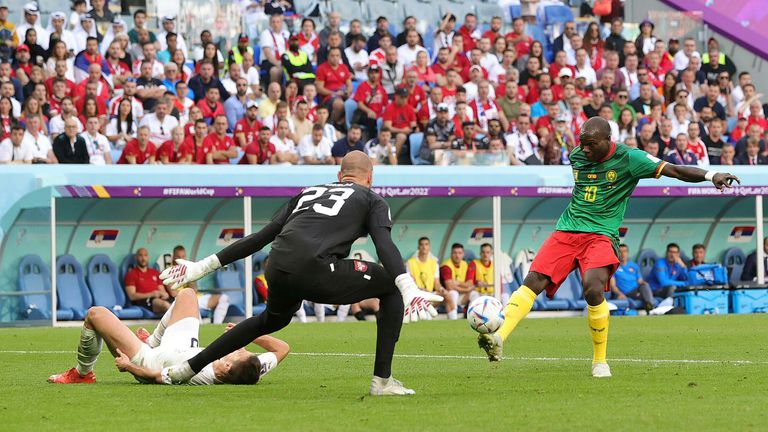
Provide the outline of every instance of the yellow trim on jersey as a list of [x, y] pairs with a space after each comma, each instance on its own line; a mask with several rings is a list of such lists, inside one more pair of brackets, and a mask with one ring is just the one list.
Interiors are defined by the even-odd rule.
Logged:
[[465, 282], [468, 269], [468, 265], [465, 260], [461, 260], [458, 269], [454, 264], [451, 259], [446, 259], [441, 265], [441, 267], [445, 266], [451, 269], [452, 273], [452, 280], [459, 282]]
[[431, 292], [435, 290], [435, 280], [438, 276], [438, 268], [437, 261], [429, 257], [426, 262], [422, 262], [416, 257], [412, 257], [407, 262], [409, 271], [419, 288]]
[[661, 175], [663, 169], [667, 164], [669, 162], [663, 161], [658, 165], [658, 166], [654, 174], [654, 178], [659, 178]]

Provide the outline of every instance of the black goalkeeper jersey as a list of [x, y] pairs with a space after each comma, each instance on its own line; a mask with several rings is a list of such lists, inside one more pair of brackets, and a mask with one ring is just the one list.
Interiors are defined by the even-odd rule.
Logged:
[[391, 229], [391, 219], [389, 207], [385, 200], [368, 188], [352, 183], [330, 183], [306, 188], [278, 212], [273, 221], [282, 225], [282, 229], [272, 244], [270, 256], [270, 265], [285, 271], [294, 271], [300, 266], [314, 262], [329, 262], [345, 258], [349, 255], [352, 243], [360, 237], [364, 237], [378, 228]]

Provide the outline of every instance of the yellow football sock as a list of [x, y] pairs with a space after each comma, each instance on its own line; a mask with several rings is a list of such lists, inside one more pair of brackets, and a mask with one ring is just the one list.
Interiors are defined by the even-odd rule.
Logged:
[[593, 364], [598, 363], [606, 363], [606, 357], [609, 322], [609, 311], [608, 304], [605, 300], [597, 306], [588, 305], [588, 322], [593, 343]]
[[518, 324], [530, 311], [536, 298], [537, 294], [523, 284], [511, 296], [504, 310], [505, 319], [503, 325], [497, 332], [501, 336], [502, 340], [506, 340]]

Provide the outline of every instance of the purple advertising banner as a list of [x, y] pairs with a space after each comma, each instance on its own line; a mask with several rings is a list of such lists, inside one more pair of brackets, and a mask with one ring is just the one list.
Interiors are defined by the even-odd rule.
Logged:
[[661, 0], [667, 4], [682, 11], [702, 11], [704, 21], [713, 28], [729, 37], [755, 54], [768, 60], [768, 44], [764, 43], [768, 40], [768, 2], [764, 0]]
[[[302, 187], [227, 187], [217, 186], [213, 187], [147, 186], [59, 186], [55, 188], [62, 197], [83, 198], [213, 198], [264, 197], [292, 197], [301, 191]], [[495, 196], [508, 197], [571, 197], [573, 187], [543, 186], [521, 187], [473, 186], [455, 187], [437, 186], [416, 187], [403, 186], [399, 187], [373, 187], [374, 191], [384, 197], [491, 197]], [[724, 197], [768, 195], [768, 186], [737, 186], [722, 192], [711, 186], [638, 186], [632, 196], [645, 197]]]

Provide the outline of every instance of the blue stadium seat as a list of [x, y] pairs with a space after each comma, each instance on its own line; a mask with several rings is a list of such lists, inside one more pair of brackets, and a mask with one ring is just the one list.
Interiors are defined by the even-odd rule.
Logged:
[[740, 247], [731, 247], [724, 254], [722, 262], [728, 271], [730, 285], [737, 286], [744, 283], [741, 280], [741, 276], [746, 258], [746, 256]]
[[548, 26], [562, 24], [566, 22], [575, 20], [571, 8], [561, 3], [546, 3], [539, 6], [537, 10], [537, 22], [544, 26]]
[[649, 275], [652, 273], [655, 262], [658, 257], [654, 250], [648, 249], [644, 249], [639, 252], [636, 261], [640, 267], [643, 280], [648, 280]]
[[260, 275], [264, 273], [264, 262], [268, 256], [268, 254], [264, 252], [260, 251], [252, 254], [253, 270], [253, 277]]
[[224, 291], [230, 299], [230, 304], [227, 316], [245, 316], [244, 306], [245, 302], [242, 288], [244, 285], [243, 281], [244, 277], [243, 262], [240, 260], [221, 268], [215, 272], [215, 278], [216, 286], [220, 289], [226, 289], [239, 288], [239, 290]]
[[484, 24], [489, 23], [494, 16], [504, 17], [503, 11], [498, 3], [492, 2], [480, 2], [476, 3], [475, 2], [476, 14], [479, 22]]
[[359, 18], [364, 17], [363, 13], [364, 9], [361, 5], [357, 0], [335, 0], [329, 3], [333, 11], [338, 12], [341, 17], [341, 20], [348, 23], [350, 21], [354, 18]]
[[[463, 22], [464, 18], [467, 13], [474, 13], [474, 7], [471, 2], [467, 2], [448, 0], [440, 0], [439, 5], [440, 15], [441, 17], [450, 12], [454, 14], [457, 18], [457, 22]], [[457, 31], [458, 29], [458, 23], [457, 25]]]
[[121, 263], [120, 268], [120, 281], [124, 283], [125, 277], [130, 269], [135, 266], [135, 254], [132, 253], [126, 256]]
[[128, 306], [126, 303], [126, 296], [118, 277], [117, 267], [106, 254], [98, 254], [93, 256], [89, 262], [87, 280], [93, 299], [94, 305], [105, 307], [113, 312], [119, 319], [139, 319], [145, 316], [144, 312], [138, 306]]
[[570, 273], [566, 279], [555, 294], [553, 299], [548, 299], [545, 295], [542, 299], [541, 306], [544, 310], [565, 310], [574, 309], [576, 306], [578, 298], [575, 294], [580, 285], [577, 274], [577, 270]]
[[478, 257], [476, 253], [471, 249], [467, 248], [465, 248], [465, 255], [464, 260], [468, 262], [469, 263], [473, 260], [477, 259]]
[[72, 311], [74, 319], [80, 320], [84, 319], [87, 311], [93, 304], [92, 298], [86, 284], [83, 270], [81, 264], [71, 255], [62, 255], [56, 260], [57, 282], [57, 289], [58, 305], [59, 309]]
[[583, 290], [581, 273], [577, 270], [568, 275], [568, 279], [571, 279], [570, 286], [573, 291], [573, 295], [575, 300], [572, 301], [572, 305], [573, 309], [579, 310], [583, 309], [587, 307], [587, 303], [583, 295]]
[[[401, 26], [405, 16], [403, 9], [399, 3], [387, 0], [371, 0], [363, 3], [362, 8], [363, 15], [347, 15], [349, 16], [364, 17], [369, 22], [374, 22], [380, 16], [386, 16], [391, 23]], [[334, 0], [331, 2], [335, 5], [338, 0]], [[399, 32], [390, 32], [395, 35]], [[343, 18], [345, 15], [341, 14]]]
[[621, 310], [626, 309], [630, 307], [630, 301], [627, 299], [622, 299], [624, 300], [614, 298], [614, 296], [612, 292], [606, 292], [604, 294], [607, 301], [613, 304], [619, 309]]
[[[48, 267], [38, 255], [26, 255], [21, 260], [19, 264], [18, 276], [18, 283], [19, 291], [24, 292], [29, 292], [50, 291], [50, 272]], [[21, 297], [22, 311], [20, 311], [20, 318], [31, 320], [51, 320], [50, 294], [29, 294]], [[57, 320], [69, 320], [73, 319], [73, 315], [72, 311], [66, 310], [57, 311]]]
[[424, 138], [424, 133], [414, 133], [409, 136], [410, 150], [410, 157], [413, 165], [432, 165], [427, 161], [423, 160], [420, 156], [420, 150], [422, 146]]

